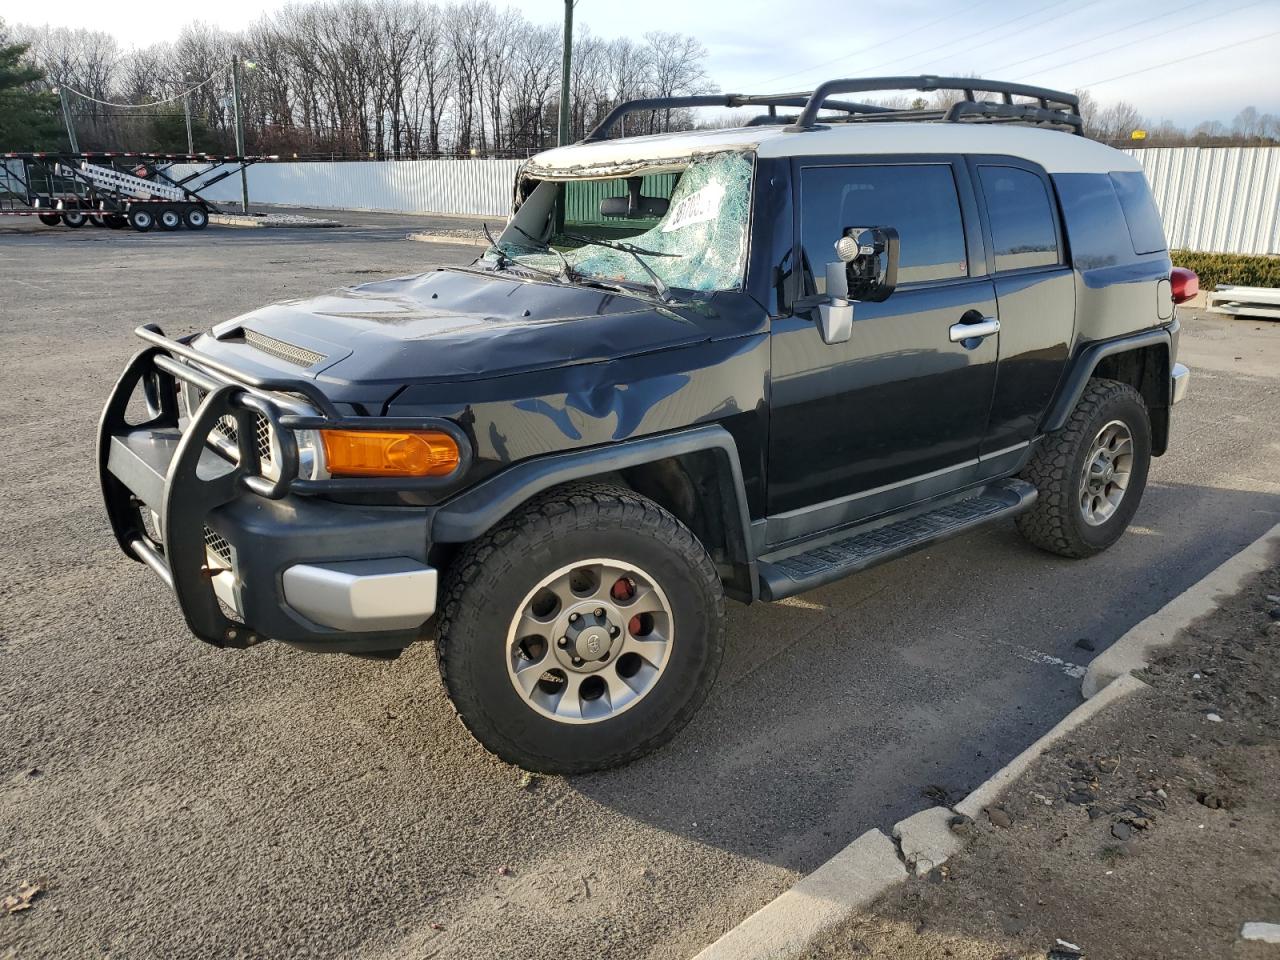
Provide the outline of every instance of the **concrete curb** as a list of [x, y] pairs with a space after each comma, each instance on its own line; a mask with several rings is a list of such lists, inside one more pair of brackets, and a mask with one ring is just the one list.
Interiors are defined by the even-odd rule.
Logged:
[[797, 956], [815, 939], [857, 909], [874, 901], [881, 893], [908, 878], [892, 841], [880, 831], [874, 829], [865, 833], [830, 860], [696, 955], [695, 960], [780, 960]]
[[966, 842], [950, 828], [957, 814], [977, 820], [1023, 772], [1059, 740], [1126, 696], [1149, 687], [1129, 672], [1146, 665], [1145, 654], [1172, 641], [1179, 631], [1216, 607], [1221, 599], [1237, 592], [1245, 579], [1267, 567], [1272, 549], [1280, 542], [1280, 524], [1131, 630], [1090, 664], [1083, 683], [1086, 699], [1055, 726], [969, 794], [952, 809], [935, 805], [900, 821], [891, 829], [897, 845], [877, 829], [866, 832], [825, 864], [697, 954], [694, 960], [784, 960], [801, 956], [820, 935], [910, 876], [908, 870], [921, 877], [960, 851]]
[[435, 234], [424, 232], [414, 232], [407, 235], [406, 240], [431, 243], [487, 247], [489, 242], [485, 239], [468, 238], [444, 234]]
[[1280, 544], [1280, 523], [1252, 544], [1226, 561], [1208, 575], [1135, 626], [1090, 663], [1082, 680], [1082, 694], [1087, 699], [1092, 698], [1118, 678], [1146, 667], [1153, 652], [1171, 644], [1180, 632], [1194, 621], [1216, 609], [1222, 599], [1237, 593], [1245, 580], [1268, 567], [1272, 550]]

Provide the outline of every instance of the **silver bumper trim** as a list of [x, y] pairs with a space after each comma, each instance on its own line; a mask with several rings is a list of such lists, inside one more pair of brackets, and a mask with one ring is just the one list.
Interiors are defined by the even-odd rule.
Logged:
[[290, 607], [315, 623], [342, 631], [357, 632], [410, 629], [421, 625], [436, 611], [437, 571], [407, 557], [322, 564], [298, 564], [285, 569], [282, 578], [284, 599]]
[[1184, 365], [1180, 363], [1175, 363], [1171, 372], [1172, 390], [1172, 403], [1177, 405], [1186, 395], [1190, 380], [1190, 370]]

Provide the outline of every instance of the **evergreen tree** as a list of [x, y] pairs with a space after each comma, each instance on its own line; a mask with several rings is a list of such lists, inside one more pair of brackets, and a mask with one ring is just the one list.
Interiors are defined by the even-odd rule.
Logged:
[[24, 44], [9, 44], [4, 41], [3, 23], [0, 21], [0, 152], [51, 149], [65, 145], [59, 118], [59, 101], [57, 96], [35, 86], [44, 77], [41, 71], [22, 61], [28, 46]]

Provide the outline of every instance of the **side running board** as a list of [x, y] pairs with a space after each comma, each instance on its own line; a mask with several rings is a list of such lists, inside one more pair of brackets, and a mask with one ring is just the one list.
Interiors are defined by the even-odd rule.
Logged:
[[814, 588], [968, 531], [991, 521], [1015, 515], [1031, 507], [1037, 498], [1037, 488], [1024, 481], [1011, 479], [997, 482], [979, 490], [974, 496], [871, 529], [854, 528], [843, 536], [801, 552], [767, 554], [758, 560], [761, 600], [779, 600]]

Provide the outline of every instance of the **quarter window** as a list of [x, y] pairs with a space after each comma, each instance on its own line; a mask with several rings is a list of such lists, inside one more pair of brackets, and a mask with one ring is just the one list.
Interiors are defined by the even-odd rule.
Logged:
[[965, 240], [956, 186], [950, 165], [936, 164], [812, 167], [803, 169], [801, 185], [801, 239], [805, 270], [813, 290], [825, 293], [825, 264], [835, 259], [834, 245], [847, 227], [893, 227], [900, 237], [899, 284], [968, 276]]
[[989, 216], [997, 272], [1053, 265], [1060, 263], [1054, 216], [1044, 181], [1038, 175], [1019, 168], [998, 166], [980, 166], [978, 170]]
[[1164, 251], [1167, 247], [1162, 222], [1144, 175], [1138, 172], [1114, 172], [1109, 175], [1120, 202], [1130, 235], [1134, 252], [1141, 255]]

